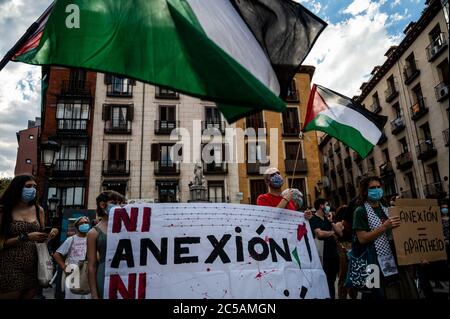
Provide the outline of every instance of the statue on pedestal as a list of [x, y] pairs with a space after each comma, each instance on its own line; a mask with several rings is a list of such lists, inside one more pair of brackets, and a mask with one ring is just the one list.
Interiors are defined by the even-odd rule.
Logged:
[[187, 202], [208, 202], [207, 197], [207, 190], [206, 181], [203, 175], [203, 171], [202, 164], [198, 163], [196, 163], [194, 169], [194, 180], [189, 183], [190, 195], [190, 200]]

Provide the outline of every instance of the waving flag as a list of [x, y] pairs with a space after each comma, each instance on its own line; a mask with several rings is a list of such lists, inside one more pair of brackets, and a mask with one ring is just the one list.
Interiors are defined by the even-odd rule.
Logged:
[[[288, 87], [297, 69], [308, 53], [326, 24], [298, 3], [287, 0], [79, 0], [58, 0], [39, 21], [39, 27], [15, 53], [13, 60], [39, 65], [58, 65], [83, 68], [130, 77], [148, 83], [163, 86], [183, 93], [221, 103], [221, 110], [230, 123], [250, 113], [265, 109], [281, 112], [287, 107], [282, 99], [287, 93]], [[70, 10], [75, 4], [79, 9], [80, 24], [79, 28], [67, 24]]]
[[310, 94], [304, 128], [305, 132], [314, 130], [324, 132], [336, 138], [357, 152], [363, 159], [368, 155], [379, 140], [382, 134], [382, 130], [387, 121], [387, 117], [378, 115], [369, 111], [349, 98], [322, 86], [314, 85]]

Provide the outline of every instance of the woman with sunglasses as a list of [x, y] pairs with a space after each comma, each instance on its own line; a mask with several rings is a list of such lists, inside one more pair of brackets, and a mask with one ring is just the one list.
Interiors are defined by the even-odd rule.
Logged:
[[354, 237], [353, 250], [356, 257], [364, 251], [367, 251], [368, 257], [368, 264], [375, 264], [379, 267], [380, 281], [380, 288], [374, 288], [368, 289], [369, 294], [364, 293], [363, 297], [382, 299], [414, 299], [418, 297], [417, 290], [411, 277], [405, 267], [401, 267], [397, 265], [392, 235], [392, 229], [400, 225], [400, 221], [399, 217], [390, 217], [388, 208], [382, 204], [383, 191], [380, 177], [373, 176], [363, 180], [360, 185], [359, 204], [354, 213], [353, 226]]
[[35, 242], [42, 242], [54, 238], [58, 233], [58, 229], [52, 228], [49, 234], [43, 232], [45, 226], [44, 209], [37, 204], [36, 187], [37, 186], [35, 178], [30, 175], [19, 175], [14, 178], [8, 187], [1, 196], [0, 201], [0, 299], [32, 299], [38, 289], [37, 272], [37, 252]]

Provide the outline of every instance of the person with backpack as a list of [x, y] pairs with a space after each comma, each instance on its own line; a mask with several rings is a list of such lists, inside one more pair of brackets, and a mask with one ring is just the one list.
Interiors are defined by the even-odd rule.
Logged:
[[90, 222], [88, 217], [82, 216], [75, 221], [74, 225], [76, 232], [74, 235], [66, 239], [62, 245], [58, 248], [54, 255], [54, 259], [63, 271], [63, 274], [61, 282], [62, 290], [65, 291], [65, 299], [90, 299], [90, 294], [74, 294], [66, 283], [66, 277], [74, 270], [70, 265], [78, 265], [80, 261], [83, 261], [87, 259], [87, 234], [90, 229]]

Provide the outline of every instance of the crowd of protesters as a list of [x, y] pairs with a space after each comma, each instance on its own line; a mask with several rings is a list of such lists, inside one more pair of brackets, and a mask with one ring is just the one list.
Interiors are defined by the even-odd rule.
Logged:
[[[331, 299], [336, 299], [336, 280], [337, 282], [337, 298], [342, 299], [356, 299], [359, 293], [363, 299], [414, 299], [419, 297], [418, 287], [425, 298], [434, 298], [433, 285], [437, 287], [441, 281], [448, 281], [448, 261], [430, 263], [425, 260], [420, 264], [409, 266], [398, 266], [392, 234], [392, 229], [400, 225], [400, 218], [390, 216], [388, 207], [395, 205], [396, 196], [390, 198], [385, 205], [381, 179], [375, 176], [364, 179], [360, 185], [359, 194], [346, 205], [333, 209], [327, 199], [317, 198], [313, 208], [306, 208], [302, 190], [285, 187], [284, 180], [277, 168], [270, 168], [263, 174], [268, 192], [257, 197], [257, 205], [274, 207], [303, 212], [317, 244]], [[38, 203], [35, 177], [28, 175], [21, 175], [15, 177], [0, 197], [0, 299], [30, 299], [39, 294], [39, 286], [37, 278], [37, 267], [38, 259], [35, 243], [49, 242], [55, 239], [59, 232], [58, 228], [46, 227], [44, 210]], [[59, 284], [65, 299], [101, 299], [103, 295], [107, 235], [108, 215], [112, 207], [125, 204], [126, 200], [124, 196], [114, 191], [104, 191], [97, 196], [95, 225], [87, 216], [78, 217], [74, 223], [75, 233], [64, 241], [52, 256], [62, 275]], [[349, 252], [357, 257], [366, 252], [368, 264], [376, 264], [380, 270], [380, 286], [372, 288], [356, 288], [348, 284]], [[78, 263], [87, 260], [89, 293], [78, 294], [67, 288], [65, 278], [71, 271], [69, 265]], [[448, 199], [440, 202], [443, 230], [446, 245], [447, 257], [449, 252], [449, 232]]]

